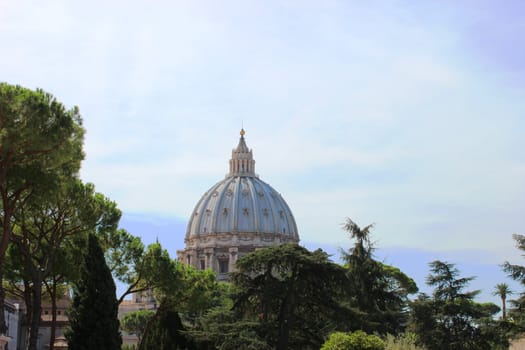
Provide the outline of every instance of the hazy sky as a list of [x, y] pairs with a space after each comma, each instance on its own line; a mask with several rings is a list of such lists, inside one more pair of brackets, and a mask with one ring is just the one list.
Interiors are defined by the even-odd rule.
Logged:
[[[125, 214], [126, 222], [137, 235], [157, 234], [160, 241], [182, 247], [185, 223], [200, 196], [227, 173], [231, 149], [237, 145], [241, 124], [246, 130], [247, 145], [253, 148], [257, 173], [285, 197], [296, 218], [302, 240], [310, 245], [349, 246], [349, 239], [339, 226], [347, 216], [362, 225], [376, 223], [374, 238], [389, 262], [427, 267], [428, 259], [446, 258], [479, 275], [509, 259], [523, 263], [510, 235], [525, 231], [525, 1], [510, 1], [160, 1], [0, 1], [0, 81], [46, 89], [68, 106], [79, 105], [87, 131], [82, 177], [116, 202]], [[148, 232], [144, 222], [162, 225], [173, 223], [163, 234]]]

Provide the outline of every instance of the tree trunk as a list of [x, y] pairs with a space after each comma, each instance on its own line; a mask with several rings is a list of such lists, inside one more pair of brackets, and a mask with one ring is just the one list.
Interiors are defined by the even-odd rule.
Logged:
[[5, 291], [3, 287], [3, 268], [1, 263], [0, 265], [0, 334], [4, 334], [4, 336], [7, 332], [7, 325], [5, 321], [5, 313], [4, 309], [5, 295]]
[[295, 317], [294, 313], [295, 309], [295, 284], [296, 268], [295, 266], [292, 275], [291, 280], [288, 287], [287, 294], [282, 302], [279, 314], [278, 325], [279, 326], [278, 333], [277, 350], [287, 350], [289, 341], [290, 331], [294, 326], [295, 321]]
[[290, 294], [289, 293], [289, 297], [284, 300], [279, 317], [279, 328], [278, 337], [277, 350], [287, 350], [288, 348], [290, 332], [291, 328], [293, 328], [295, 322], [294, 307], [294, 295]]
[[5, 291], [3, 287], [3, 276], [4, 260], [5, 256], [11, 237], [11, 216], [12, 218], [11, 212], [13, 211], [6, 207], [6, 204], [9, 204], [3, 190], [2, 193], [2, 204], [4, 208], [2, 212], [3, 216], [2, 221], [2, 236], [0, 240], [0, 334], [7, 335], [7, 325], [5, 319]]
[[29, 339], [29, 333], [32, 315], [32, 295], [31, 291], [32, 289], [29, 282], [24, 279], [23, 284], [24, 284], [23, 293], [23, 297], [25, 305], [25, 320], [24, 318], [25, 326], [25, 331], [23, 335], [24, 338], [23, 343], [26, 349]]
[[42, 288], [42, 284], [39, 271], [38, 273], [37, 271], [38, 277], [34, 279], [32, 301], [32, 307], [31, 320], [29, 334], [29, 339], [28, 350], [37, 350], [39, 330], [40, 323], [41, 317], [41, 310]]
[[501, 298], [502, 302], [502, 319], [505, 320], [506, 318], [506, 297], [502, 296]]

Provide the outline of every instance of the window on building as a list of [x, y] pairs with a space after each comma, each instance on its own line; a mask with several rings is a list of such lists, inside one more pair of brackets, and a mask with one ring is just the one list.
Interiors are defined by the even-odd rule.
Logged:
[[227, 259], [220, 259], [219, 262], [219, 273], [228, 273], [229, 267], [229, 260]]
[[200, 268], [201, 270], [205, 270], [206, 269], [205, 262], [205, 261], [206, 260], [202, 259], [200, 261]]

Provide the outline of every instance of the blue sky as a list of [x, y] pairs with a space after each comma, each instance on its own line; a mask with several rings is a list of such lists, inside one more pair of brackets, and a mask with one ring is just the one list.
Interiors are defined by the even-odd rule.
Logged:
[[182, 246], [186, 221], [201, 194], [226, 175], [231, 149], [237, 144], [239, 127], [244, 124], [248, 146], [253, 147], [257, 173], [283, 195], [294, 212], [303, 242], [310, 247], [322, 246], [334, 252], [351, 243], [339, 226], [347, 216], [362, 225], [376, 223], [374, 234], [380, 258], [401, 267], [423, 287], [428, 262], [437, 258], [453, 262], [466, 274], [479, 276], [473, 287], [484, 289], [487, 300], [494, 285], [507, 280], [497, 265], [506, 260], [524, 263], [510, 235], [525, 232], [525, 21], [525, 4], [521, 1], [217, 1], [4, 1], [0, 2], [0, 81], [48, 90], [68, 106], [79, 105], [87, 129], [82, 179], [96, 184], [98, 190], [117, 202], [124, 213], [122, 225], [149, 242], [156, 237], [173, 253]]

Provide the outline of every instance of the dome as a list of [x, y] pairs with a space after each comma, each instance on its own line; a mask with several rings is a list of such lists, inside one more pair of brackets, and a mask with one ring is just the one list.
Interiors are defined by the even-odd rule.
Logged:
[[298, 235], [295, 220], [289, 207], [281, 195], [268, 184], [254, 176], [230, 176], [211, 187], [202, 197], [197, 204], [193, 212], [187, 228], [186, 238], [196, 235], [231, 233], [264, 233], [280, 234], [298, 241]]
[[229, 162], [230, 170], [225, 179], [212, 186], [200, 199], [192, 212], [187, 228], [185, 239], [186, 248], [177, 252], [179, 259], [185, 263], [200, 269], [212, 268], [217, 274], [219, 279], [227, 279], [226, 273], [234, 270], [237, 258], [258, 248], [271, 246], [291, 242], [297, 243], [299, 238], [296, 222], [289, 207], [281, 195], [267, 183], [261, 180], [255, 172], [255, 163], [252, 150], [248, 148], [244, 137], [245, 131], [241, 129], [239, 142], [236, 148], [232, 150], [232, 156]]

